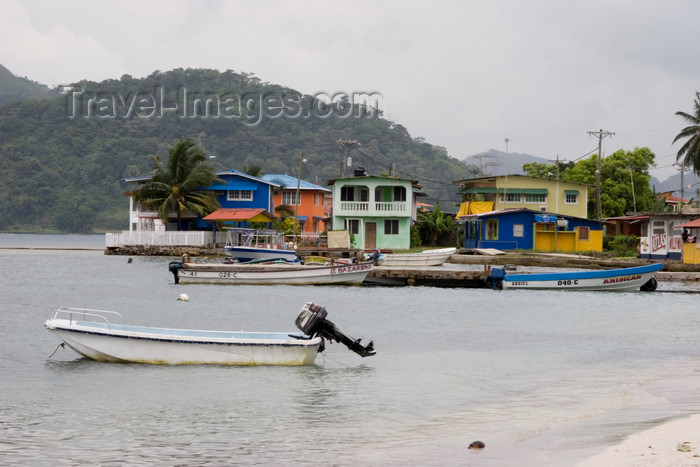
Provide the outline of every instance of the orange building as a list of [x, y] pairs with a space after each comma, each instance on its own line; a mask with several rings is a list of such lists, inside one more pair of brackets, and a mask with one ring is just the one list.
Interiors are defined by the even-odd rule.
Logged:
[[[316, 235], [326, 230], [325, 219], [330, 216], [326, 211], [326, 198], [331, 197], [331, 191], [318, 185], [283, 174], [265, 174], [261, 178], [266, 181], [280, 185], [282, 189], [273, 193], [273, 202], [276, 207], [285, 205], [292, 209], [293, 215], [298, 214], [298, 219], [301, 225], [302, 234]], [[297, 199], [297, 186], [299, 190], [299, 199]]]

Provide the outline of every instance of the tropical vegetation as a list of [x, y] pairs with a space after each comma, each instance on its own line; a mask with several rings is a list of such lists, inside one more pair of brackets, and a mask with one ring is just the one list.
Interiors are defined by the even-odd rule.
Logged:
[[194, 214], [203, 217], [213, 212], [220, 207], [214, 192], [204, 189], [215, 183], [226, 183], [217, 177], [212, 169], [207, 163], [207, 158], [200, 146], [188, 139], [180, 139], [169, 149], [169, 156], [167, 164], [163, 165], [158, 156], [152, 156], [154, 167], [152, 176], [149, 181], [133, 191], [134, 201], [151, 210], [157, 211], [160, 218], [166, 225], [171, 214], [175, 212], [179, 228], [185, 216]]
[[696, 98], [694, 104], [694, 110], [692, 114], [681, 111], [675, 113], [683, 119], [690, 125], [686, 127], [674, 138], [673, 143], [686, 138], [685, 143], [681, 146], [677, 154], [677, 161], [684, 167], [692, 168], [696, 174], [700, 175], [700, 92], [696, 92]]
[[[631, 151], [619, 150], [601, 161], [601, 217], [608, 217], [624, 216], [628, 212], [652, 211], [657, 203], [655, 194], [650, 186], [649, 168], [655, 165], [655, 156], [649, 148], [643, 147]], [[589, 216], [595, 216], [596, 211], [595, 182], [595, 173], [597, 169], [598, 155], [594, 154], [588, 158], [566, 164], [548, 164], [532, 163], [522, 165], [526, 175], [550, 178], [558, 171], [561, 180], [590, 185], [589, 192]]]
[[[100, 82], [80, 81], [58, 97], [22, 99], [0, 105], [0, 173], [4, 174], [0, 188], [0, 231], [45, 231], [59, 229], [67, 231], [123, 230], [128, 224], [128, 198], [123, 195], [129, 188], [122, 179], [151, 174], [153, 154], [165, 160], [171, 143], [183, 137], [199, 142], [216, 172], [262, 168], [265, 173], [297, 173], [300, 151], [308, 161], [303, 178], [325, 186], [328, 180], [339, 176], [342, 154], [337, 141], [353, 139], [361, 143], [349, 149], [354, 165], [365, 167], [370, 174], [389, 173], [393, 166], [396, 177], [420, 180], [430, 204], [457, 205], [459, 197], [452, 181], [461, 178], [465, 165], [448, 155], [445, 149], [411, 136], [406, 128], [383, 117], [381, 112], [360, 114], [366, 107], [354, 103], [354, 114], [341, 114], [341, 102], [331, 109], [335, 113], [330, 116], [319, 100], [286, 87], [263, 82], [252, 74], [199, 69], [178, 69], [167, 72], [157, 71], [142, 79], [128, 76]], [[292, 95], [292, 112], [279, 116], [261, 113], [265, 117], [251, 121], [251, 110], [259, 109], [261, 98]], [[235, 95], [254, 104], [235, 115], [204, 104]], [[200, 102], [199, 113], [193, 115], [195, 102]], [[185, 96], [188, 100], [187, 115], [183, 106]]]

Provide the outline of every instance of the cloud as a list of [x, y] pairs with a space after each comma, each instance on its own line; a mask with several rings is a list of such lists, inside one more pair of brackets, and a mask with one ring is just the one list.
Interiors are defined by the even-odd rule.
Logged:
[[179, 67], [208, 68], [253, 73], [262, 80], [294, 88], [305, 93], [378, 92], [383, 96], [386, 117], [406, 127], [412, 135], [447, 148], [450, 155], [459, 159], [492, 148], [503, 150], [508, 136], [511, 150], [553, 159], [557, 155], [572, 161], [597, 145], [585, 132], [601, 129], [617, 132], [606, 144], [605, 152], [649, 146], [670, 174], [676, 150], [670, 143], [683, 124], [673, 118], [677, 110], [691, 110], [700, 72], [700, 50], [695, 45], [699, 6], [691, 0], [671, 0], [662, 6], [652, 1], [514, 1], [375, 2], [367, 0], [334, 2], [293, 0], [268, 2], [157, 0], [146, 2], [133, 0], [92, 2], [79, 0], [56, 2], [3, 0], [0, 18], [0, 62], [15, 73], [52, 86], [87, 78], [96, 81], [117, 78], [126, 73], [139, 77]]

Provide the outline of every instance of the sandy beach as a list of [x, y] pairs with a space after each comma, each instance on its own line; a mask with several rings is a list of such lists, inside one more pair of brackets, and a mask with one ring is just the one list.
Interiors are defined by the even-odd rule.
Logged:
[[671, 467], [700, 466], [700, 413], [687, 418], [672, 421], [664, 424], [630, 436], [619, 444], [610, 447], [578, 464], [577, 467], [618, 466], [616, 467], [658, 466]]

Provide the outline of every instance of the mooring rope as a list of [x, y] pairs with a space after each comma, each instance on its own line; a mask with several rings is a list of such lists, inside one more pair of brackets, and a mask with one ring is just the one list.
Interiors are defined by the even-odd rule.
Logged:
[[59, 344], [52, 354], [48, 357], [49, 359], [53, 357], [53, 355], [57, 352], [59, 348], [64, 348], [65, 350], [65, 343], [60, 343], [62, 344]]

